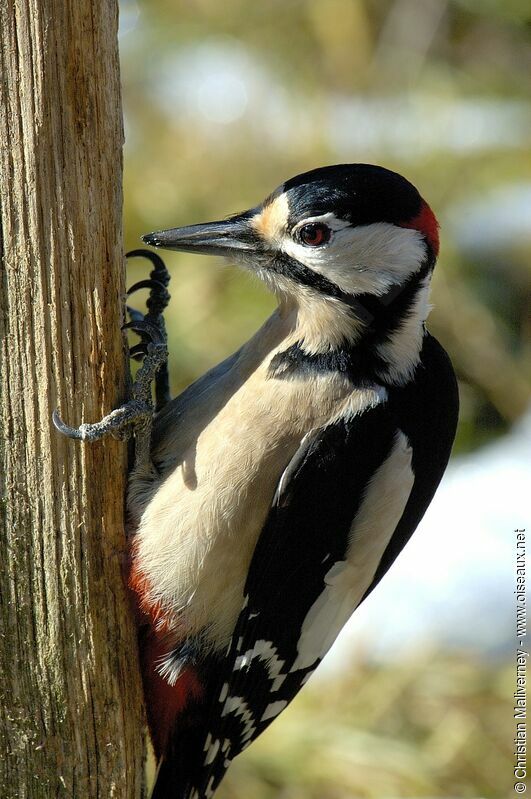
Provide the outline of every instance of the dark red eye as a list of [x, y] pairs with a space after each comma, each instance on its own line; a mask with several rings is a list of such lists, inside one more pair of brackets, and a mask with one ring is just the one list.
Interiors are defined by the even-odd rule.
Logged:
[[300, 229], [298, 234], [301, 242], [307, 246], [316, 247], [327, 243], [330, 239], [331, 231], [325, 224], [313, 223], [305, 225]]

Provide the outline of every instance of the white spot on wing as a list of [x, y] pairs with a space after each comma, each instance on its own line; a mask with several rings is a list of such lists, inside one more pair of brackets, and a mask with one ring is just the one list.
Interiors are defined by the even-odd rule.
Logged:
[[219, 699], [220, 702], [224, 702], [226, 700], [228, 693], [229, 688], [229, 684], [225, 682], [222, 687], [220, 694]]
[[229, 696], [226, 701], [221, 714], [223, 717], [231, 713], [240, 717], [243, 725], [242, 742], [250, 740], [256, 731], [256, 727], [253, 715], [243, 697], [233, 696]]
[[273, 682], [271, 688], [271, 692], [276, 692], [281, 687], [287, 676], [287, 674], [280, 674]]
[[233, 669], [235, 671], [240, 670], [250, 665], [252, 653], [252, 650], [249, 651], [243, 655], [237, 657], [234, 664]]
[[249, 665], [256, 658], [265, 663], [268, 671], [269, 677], [274, 680], [278, 679], [284, 665], [285, 661], [278, 657], [278, 653], [276, 648], [272, 642], [260, 639], [256, 641], [253, 649], [247, 650], [243, 655], [238, 657], [235, 661], [234, 670], [239, 670]]
[[372, 580], [385, 548], [389, 542], [408, 500], [414, 480], [411, 464], [412, 451], [406, 437], [401, 431], [397, 431], [392, 449], [388, 457], [374, 474], [367, 487], [364, 498], [351, 527], [350, 541], [345, 560], [336, 562], [328, 571], [324, 579], [325, 587], [311, 607], [304, 621], [297, 646], [298, 654], [291, 671], [309, 667], [324, 656], [342, 628], [359, 603]]
[[265, 721], [271, 718], [275, 717], [283, 711], [287, 707], [288, 701], [281, 700], [272, 703], [267, 706], [261, 718], [261, 721]]
[[206, 756], [204, 761], [204, 765], [210, 765], [214, 760], [220, 747], [220, 740], [215, 740], [209, 748]]

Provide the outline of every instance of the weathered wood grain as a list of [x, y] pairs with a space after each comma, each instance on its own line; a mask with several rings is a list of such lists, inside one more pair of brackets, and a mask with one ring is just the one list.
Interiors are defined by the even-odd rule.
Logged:
[[124, 556], [123, 500], [126, 465], [125, 445], [115, 440], [88, 446], [63, 439], [50, 424], [55, 406], [70, 424], [97, 420], [124, 397], [126, 366], [120, 332], [124, 286], [121, 228], [122, 129], [117, 38], [117, 0], [4, 0], [0, 5], [0, 201], [1, 205], [0, 346], [0, 464], [2, 516], [0, 535], [0, 796], [4, 799], [45, 797], [138, 799], [142, 791], [142, 709], [134, 631], [122, 578]]

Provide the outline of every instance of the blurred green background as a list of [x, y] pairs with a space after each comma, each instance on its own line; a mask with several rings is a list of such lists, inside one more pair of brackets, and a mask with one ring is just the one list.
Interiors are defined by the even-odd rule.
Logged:
[[[140, 234], [162, 228], [220, 218], [256, 204], [284, 179], [318, 165], [356, 161], [382, 164], [407, 176], [428, 200], [441, 222], [442, 247], [433, 287], [430, 327], [450, 353], [460, 380], [461, 416], [455, 455], [466, 457], [506, 435], [525, 413], [530, 399], [529, 299], [531, 284], [531, 5], [528, 0], [222, 0], [122, 0], [120, 38], [126, 133], [125, 164], [125, 232], [127, 248], [137, 247]], [[443, 649], [393, 662], [374, 661], [367, 652], [353, 656], [349, 668], [309, 687], [259, 741], [235, 763], [219, 795], [221, 799], [283, 799], [359, 797], [505, 797], [510, 791], [513, 728], [509, 653], [487, 656]], [[275, 306], [272, 297], [252, 278], [213, 259], [167, 253], [172, 278], [169, 323], [172, 390], [176, 392], [239, 346]], [[146, 264], [130, 264], [130, 282], [145, 274]]]

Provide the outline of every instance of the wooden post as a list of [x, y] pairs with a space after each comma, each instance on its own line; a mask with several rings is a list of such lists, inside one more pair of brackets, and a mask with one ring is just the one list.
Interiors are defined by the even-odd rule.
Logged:
[[112, 440], [88, 446], [62, 438], [50, 424], [55, 406], [70, 424], [97, 420], [124, 398], [126, 366], [121, 333], [124, 275], [121, 223], [122, 127], [117, 38], [118, 0], [4, 0], [0, 5], [0, 201], [1, 205], [0, 348], [0, 690], [0, 796], [4, 799], [63, 797], [67, 799], [137, 799], [142, 795], [143, 715], [134, 628], [122, 577], [125, 548], [123, 506], [126, 466], [125, 444]]

